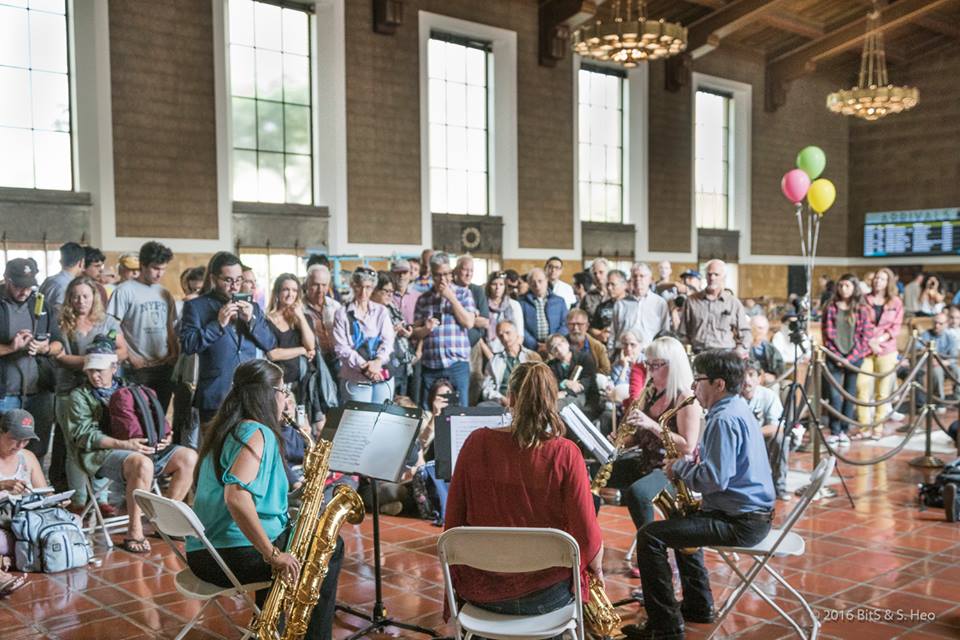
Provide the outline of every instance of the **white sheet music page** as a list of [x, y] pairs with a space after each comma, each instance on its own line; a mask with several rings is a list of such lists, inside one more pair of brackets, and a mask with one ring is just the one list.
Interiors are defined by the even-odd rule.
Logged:
[[333, 439], [333, 446], [329, 462], [329, 466], [331, 470], [350, 474], [359, 472], [361, 465], [361, 459], [370, 441], [378, 415], [377, 413], [359, 411], [347, 409], [343, 413]]
[[408, 449], [416, 434], [419, 419], [387, 413], [381, 413], [374, 431], [374, 436], [363, 452], [360, 461], [360, 473], [369, 477], [383, 480], [396, 481], [401, 474]]
[[493, 428], [508, 426], [512, 420], [511, 414], [507, 413], [500, 415], [494, 415], [478, 416], [474, 415], [450, 416], [451, 472], [455, 471], [458, 455], [466, 439], [475, 430], [486, 427]]

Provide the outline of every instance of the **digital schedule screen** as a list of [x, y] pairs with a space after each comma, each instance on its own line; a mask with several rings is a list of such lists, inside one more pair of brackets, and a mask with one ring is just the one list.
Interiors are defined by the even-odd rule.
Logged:
[[954, 255], [960, 254], [960, 208], [946, 208], [944, 209], [933, 209], [866, 213], [864, 229], [864, 257]]

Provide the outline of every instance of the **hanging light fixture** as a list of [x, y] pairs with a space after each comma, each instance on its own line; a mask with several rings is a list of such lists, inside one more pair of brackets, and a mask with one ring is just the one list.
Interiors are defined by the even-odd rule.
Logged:
[[687, 45], [687, 29], [678, 23], [668, 22], [664, 20], [647, 20], [646, 15], [646, 2], [642, 0], [613, 0], [611, 18], [605, 21], [599, 18], [575, 30], [572, 36], [572, 50], [583, 57], [601, 61], [615, 62], [627, 68], [633, 68], [643, 61], [664, 58], [678, 54], [685, 50]]
[[880, 28], [880, 15], [874, 1], [874, 6], [867, 16], [867, 33], [862, 54], [858, 85], [853, 88], [832, 93], [827, 96], [827, 108], [833, 112], [861, 118], [870, 121], [875, 121], [889, 114], [894, 114], [913, 108], [920, 101], [917, 87], [891, 85], [888, 80], [882, 30]]

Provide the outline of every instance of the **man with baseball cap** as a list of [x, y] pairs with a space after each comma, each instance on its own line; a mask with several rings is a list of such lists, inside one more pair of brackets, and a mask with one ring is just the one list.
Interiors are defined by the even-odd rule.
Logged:
[[36, 293], [38, 266], [32, 258], [17, 258], [7, 262], [4, 272], [4, 284], [0, 291], [0, 413], [16, 409], [26, 409], [35, 417], [38, 440], [31, 440], [29, 448], [41, 461], [47, 452], [50, 430], [54, 419], [52, 377], [43, 374], [53, 372], [51, 359], [63, 351], [59, 329], [51, 304], [45, 300], [38, 310]]
[[390, 271], [395, 289], [394, 295], [396, 307], [400, 310], [407, 324], [413, 324], [416, 302], [421, 293], [410, 286], [413, 280], [410, 267], [411, 261], [399, 258], [390, 263]]

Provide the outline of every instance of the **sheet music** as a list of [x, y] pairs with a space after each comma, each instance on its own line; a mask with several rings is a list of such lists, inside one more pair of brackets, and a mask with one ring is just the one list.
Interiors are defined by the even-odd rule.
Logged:
[[450, 416], [450, 435], [451, 469], [455, 469], [459, 452], [466, 440], [473, 431], [484, 427], [497, 428], [509, 425], [513, 417], [508, 413], [499, 415], [474, 415]]
[[559, 413], [567, 426], [590, 453], [599, 461], [606, 462], [615, 452], [615, 448], [589, 420], [575, 404], [569, 404]]
[[416, 435], [420, 418], [396, 415], [389, 413], [346, 409], [343, 413], [333, 439], [333, 446], [329, 462], [330, 470], [351, 474], [357, 473], [373, 478], [395, 482], [400, 474], [406, 453]]
[[329, 461], [329, 469], [346, 473], [353, 473], [360, 469], [363, 454], [370, 440], [379, 414], [375, 413], [352, 410], [345, 410], [333, 438], [333, 446]]

